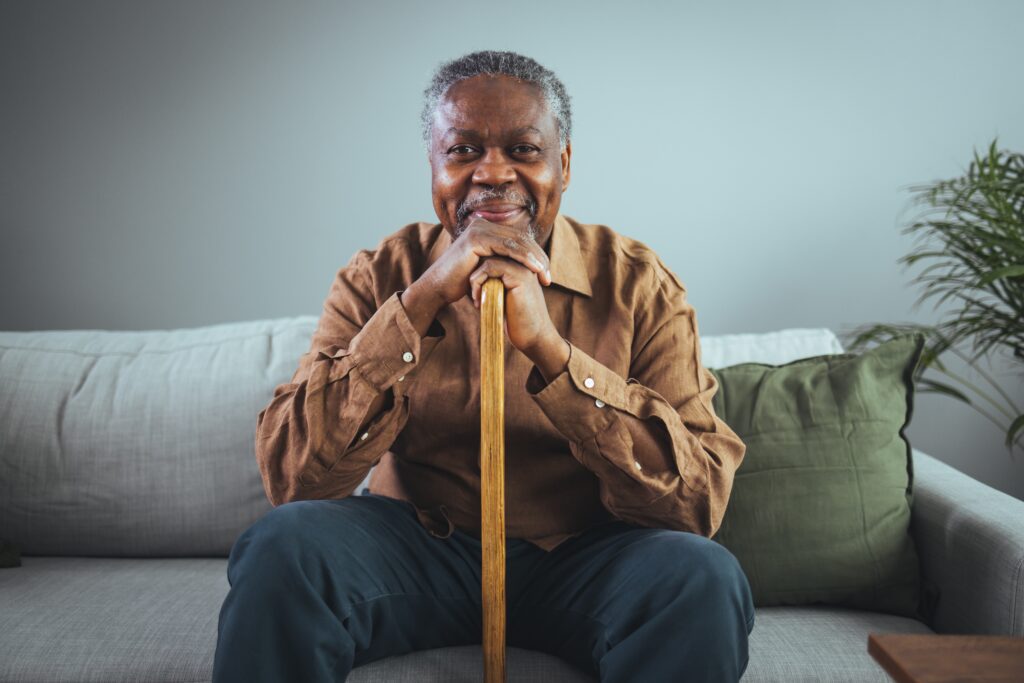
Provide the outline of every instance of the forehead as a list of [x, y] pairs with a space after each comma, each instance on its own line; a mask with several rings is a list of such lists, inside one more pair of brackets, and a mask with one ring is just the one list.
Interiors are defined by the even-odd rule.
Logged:
[[506, 76], [485, 74], [462, 80], [452, 85], [441, 99], [434, 115], [434, 133], [442, 135], [451, 128], [475, 130], [483, 134], [533, 127], [545, 135], [557, 135], [557, 122], [539, 86]]

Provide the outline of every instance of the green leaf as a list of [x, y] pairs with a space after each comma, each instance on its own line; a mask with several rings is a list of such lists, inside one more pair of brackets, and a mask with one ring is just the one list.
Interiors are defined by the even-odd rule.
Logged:
[[[913, 304], [914, 308], [927, 302], [943, 317], [935, 327], [911, 323], [863, 325], [851, 331], [852, 343], [843, 345], [850, 351], [916, 329], [925, 335], [927, 342], [912, 378], [919, 391], [944, 394], [975, 408], [1003, 430], [1006, 418], [1022, 412], [1009, 394], [981, 369], [979, 362], [989, 354], [1008, 349], [1018, 365], [1024, 362], [1024, 154], [1000, 149], [996, 138], [980, 149], [976, 148], [959, 177], [910, 186], [913, 214], [900, 232], [912, 237], [912, 249], [897, 262], [917, 273], [910, 283], [920, 295]], [[946, 367], [941, 359], [952, 353], [976, 369], [1007, 403], [1005, 408]], [[1014, 419], [1007, 436], [1012, 448], [1024, 441], [1024, 416]], [[994, 404], [1005, 418], [1001, 421], [993, 418], [981, 408], [984, 400]], [[949, 380], [939, 381], [921, 376], [926, 369], [944, 374]], [[970, 341], [970, 349], [959, 349]]]
[[999, 279], [1024, 276], [1024, 264], [1020, 265], [1014, 265], [998, 268], [984, 275], [978, 283], [983, 286]]
[[928, 392], [932, 392], [944, 394], [950, 396], [967, 404], [972, 405], [971, 399], [953, 386], [930, 379], [922, 378], [918, 380], [919, 391]]
[[1011, 447], [1016, 437], [1017, 432], [1021, 431], [1024, 427], [1024, 414], [1022, 414], [1017, 416], [1011, 424], [1007, 431], [1006, 444], [1007, 447]]

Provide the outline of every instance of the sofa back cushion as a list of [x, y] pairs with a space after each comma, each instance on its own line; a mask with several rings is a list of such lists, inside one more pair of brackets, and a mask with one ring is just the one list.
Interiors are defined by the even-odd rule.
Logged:
[[289, 381], [316, 325], [316, 317], [309, 316], [166, 331], [92, 331], [0, 332], [0, 536], [12, 541], [27, 555], [166, 556], [227, 556], [237, 535], [269, 509], [255, 460], [254, 439], [257, 413], [269, 402], [275, 385]]
[[842, 353], [844, 349], [835, 334], [827, 328], [791, 328], [782, 330], [760, 333], [748, 333], [701, 336], [701, 350], [702, 364], [709, 368], [718, 368], [750, 362], [779, 365], [799, 359], [820, 355]]
[[[170, 556], [227, 556], [236, 537], [269, 509], [255, 458], [254, 441], [257, 414], [270, 402], [275, 387], [290, 380], [318, 322], [313, 315], [176, 330], [0, 332], [0, 537], [13, 541], [25, 555]], [[834, 334], [826, 329], [797, 329], [758, 334], [707, 336], [700, 341], [705, 365], [718, 366], [744, 361], [783, 362], [804, 356], [842, 351]]]

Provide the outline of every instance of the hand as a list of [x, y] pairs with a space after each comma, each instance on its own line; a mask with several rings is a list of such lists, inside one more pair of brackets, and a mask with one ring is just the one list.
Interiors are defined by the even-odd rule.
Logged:
[[453, 303], [466, 296], [472, 296], [472, 288], [469, 281], [469, 276], [485, 258], [499, 256], [520, 264], [533, 273], [544, 286], [550, 284], [549, 261], [547, 255], [538, 243], [521, 230], [477, 218], [472, 221], [466, 229], [438, 259], [413, 285], [428, 287], [439, 307]]
[[482, 259], [480, 265], [469, 277], [471, 296], [475, 307], [480, 308], [483, 284], [490, 277], [501, 279], [505, 288], [505, 309], [504, 320], [506, 333], [513, 346], [527, 354], [548, 342], [561, 339], [549, 315], [540, 282], [536, 274], [517, 262], [507, 258], [494, 256]]
[[422, 336], [439, 309], [469, 295], [477, 308], [483, 283], [489, 277], [499, 277], [506, 288], [505, 330], [512, 344], [534, 362], [548, 382], [563, 371], [568, 359], [569, 347], [555, 328], [548, 313], [541, 286], [551, 284], [548, 257], [539, 244], [520, 230], [478, 219], [473, 221], [462, 234], [402, 295], [402, 301], [414, 325]]

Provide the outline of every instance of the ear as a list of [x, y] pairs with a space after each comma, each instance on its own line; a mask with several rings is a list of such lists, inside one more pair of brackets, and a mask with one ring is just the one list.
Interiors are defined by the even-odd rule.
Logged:
[[570, 169], [570, 164], [572, 148], [571, 141], [567, 141], [565, 148], [561, 153], [561, 163], [563, 183], [562, 193], [569, 188], [571, 174]]

